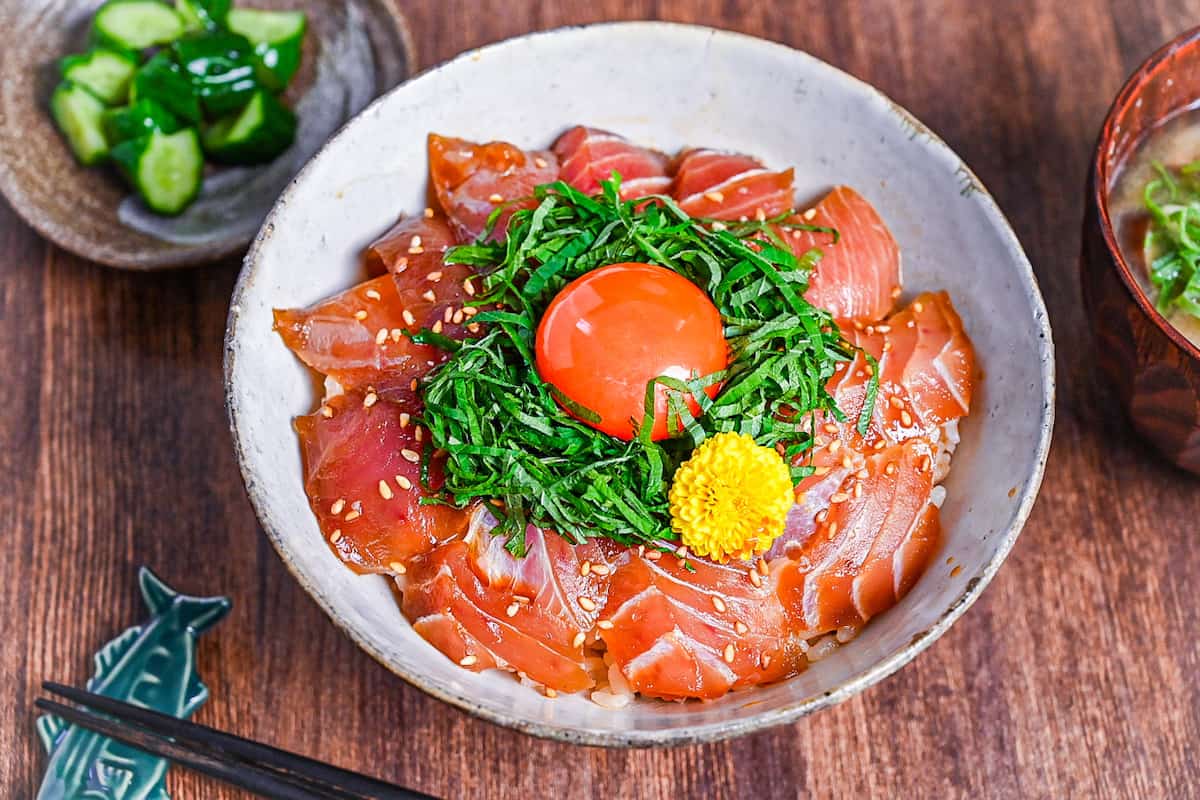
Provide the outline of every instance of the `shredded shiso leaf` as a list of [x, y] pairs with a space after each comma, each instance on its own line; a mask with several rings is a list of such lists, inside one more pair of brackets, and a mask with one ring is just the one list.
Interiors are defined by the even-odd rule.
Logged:
[[1144, 202], [1153, 220], [1145, 239], [1145, 250], [1149, 255], [1149, 279], [1157, 291], [1156, 306], [1160, 313], [1167, 314], [1178, 309], [1200, 319], [1200, 177], [1200, 161], [1183, 166], [1174, 174], [1160, 163], [1153, 164], [1158, 177], [1148, 183], [1144, 191]]
[[[592, 198], [559, 181], [535, 189], [536, 207], [513, 213], [504, 242], [488, 242], [488, 230], [476, 242], [448, 250], [445, 261], [476, 267], [483, 285], [473, 304], [484, 309], [473, 319], [487, 326], [481, 337], [459, 343], [425, 330], [413, 338], [451, 351], [451, 357], [424, 380], [422, 424], [427, 428], [426, 461], [435, 449], [448, 454], [442, 494], [425, 501], [460, 506], [487, 500], [512, 553], [522, 556], [527, 523], [547, 528], [578, 544], [590, 537], [606, 537], [622, 543], [660, 546], [677, 537], [671, 530], [668, 495], [672, 474], [698, 444], [718, 432], [735, 431], [783, 451], [795, 481], [813, 472], [800, 457], [812, 447], [815, 410], [846, 420], [825, 387], [837, 364], [851, 360], [858, 351], [844, 339], [829, 313], [810, 305], [803, 296], [821, 252], [815, 248], [798, 260], [779, 235], [793, 229], [838, 234], [831, 229], [794, 223], [790, 213], [770, 220], [720, 224], [688, 217], [669, 196], [622, 201], [617, 175]], [[704, 289], [722, 314], [731, 355], [727, 370], [683, 381], [662, 376], [647, 384], [646, 412], [637, 437], [628, 443], [593, 429], [583, 421], [597, 416], [560, 395], [537, 375], [533, 338], [543, 312], [564, 285], [593, 269], [619, 262], [648, 262], [672, 269]], [[664, 386], [671, 439], [651, 442], [655, 386]], [[717, 382], [723, 385], [715, 400], [702, 391]], [[869, 402], [857, 424], [865, 430], [873, 403]], [[695, 417], [684, 400], [690, 393], [701, 409]], [[868, 394], [876, 393], [878, 377], [873, 377]]]

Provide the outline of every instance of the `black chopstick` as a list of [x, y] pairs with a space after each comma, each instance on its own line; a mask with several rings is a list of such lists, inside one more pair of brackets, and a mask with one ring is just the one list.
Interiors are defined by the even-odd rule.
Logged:
[[115, 720], [48, 700], [38, 699], [38, 707], [81, 726], [176, 762], [181, 765], [269, 797], [285, 800], [306, 800], [338, 798], [342, 800], [433, 800], [430, 796], [256, 742], [78, 689], [47, 681], [43, 686], [45, 690], [112, 716]]

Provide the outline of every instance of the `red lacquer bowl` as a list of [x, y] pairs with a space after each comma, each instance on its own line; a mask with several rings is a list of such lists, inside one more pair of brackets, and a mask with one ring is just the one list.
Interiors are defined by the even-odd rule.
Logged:
[[1121, 253], [1109, 210], [1109, 197], [1117, 169], [1151, 129], [1200, 101], [1200, 27], [1180, 35], [1148, 58], [1125, 84], [1107, 114], [1094, 154], [1087, 190], [1081, 265], [1083, 292], [1103, 371], [1117, 391], [1137, 431], [1176, 465], [1200, 475], [1200, 350], [1165, 320], [1145, 294], [1133, 270], [1141, 266], [1129, 264]]

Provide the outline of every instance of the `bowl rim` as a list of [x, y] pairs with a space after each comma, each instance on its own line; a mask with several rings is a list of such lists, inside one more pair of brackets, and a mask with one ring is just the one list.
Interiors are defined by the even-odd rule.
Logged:
[[[246, 250], [254, 241], [255, 237], [246, 237], [203, 244], [179, 245], [166, 251], [135, 253], [115, 248], [107, 241], [96, 241], [80, 233], [72, 226], [57, 226], [47, 219], [5, 158], [0, 158], [0, 191], [18, 217], [47, 242], [81, 258], [114, 269], [132, 272], [156, 272], [198, 267], [230, 258]], [[398, 86], [416, 74], [418, 64], [415, 41], [408, 18], [396, 0], [371, 0], [379, 5], [390, 19], [403, 46], [404, 78]], [[4, 30], [8, 30], [16, 20], [0, 15]], [[6, 60], [0, 55], [0, 66]], [[5, 112], [0, 105], [0, 117]]]
[[[1115, 145], [1115, 139], [1119, 132], [1117, 121], [1139, 98], [1145, 85], [1164, 63], [1181, 48], [1200, 43], [1200, 26], [1183, 31], [1152, 53], [1128, 77], [1107, 111], [1094, 151], [1090, 171], [1089, 200], [1097, 211], [1099, 226], [1107, 250], [1120, 279], [1144, 315], [1173, 343], [1194, 361], [1200, 362], [1200, 346], [1190, 340], [1163, 315], [1150, 300], [1119, 245], [1109, 210], [1109, 179], [1119, 173], [1119, 168], [1113, 169], [1110, 177], [1108, 153]], [[1179, 108], [1156, 120], [1143, 136], [1184, 110]]]
[[[637, 748], [675, 746], [719, 741], [789, 723], [849, 698], [895, 673], [936, 641], [970, 607], [988, 585], [1011, 550], [1031, 512], [1043, 479], [1054, 426], [1056, 389], [1054, 344], [1048, 316], [1034, 270], [1007, 218], [975, 174], [940, 137], [877, 88], [798, 48], [742, 33], [701, 25], [656, 21], [623, 21], [567, 26], [531, 32], [467, 50], [418, 74], [381, 96], [336, 132], [289, 184], [274, 206], [247, 254], [232, 297], [226, 331], [224, 369], [226, 407], [237, 460], [250, 502], [262, 527], [291, 574], [338, 628], [385, 668], [423, 692], [486, 721], [544, 739], [593, 746]], [[774, 710], [755, 713], [739, 719], [655, 731], [572, 728], [509, 715], [481, 706], [470, 697], [440, 688], [418, 673], [409, 673], [391, 662], [343, 619], [320, 589], [306, 580], [291, 557], [283, 535], [266, 513], [266, 500], [253, 471], [240, 432], [238, 403], [234, 395], [233, 380], [242, 300], [254, 282], [261, 253], [276, 231], [275, 223], [293, 193], [327, 149], [336, 147], [349, 128], [409, 85], [490, 51], [516, 47], [530, 40], [587, 31], [611, 31], [614, 36], [632, 29], [653, 31], [658, 34], [720, 38], [757, 47], [779, 48], [831, 71], [833, 77], [870, 96], [882, 100], [927, 140], [929, 148], [954, 161], [975, 190], [969, 194], [980, 202], [1005, 243], [1014, 269], [1028, 288], [1038, 337], [1038, 352], [1044, 396], [1032, 471], [1023, 487], [1010, 525], [1003, 531], [992, 554], [932, 625], [919, 632], [901, 649], [833, 688]]]

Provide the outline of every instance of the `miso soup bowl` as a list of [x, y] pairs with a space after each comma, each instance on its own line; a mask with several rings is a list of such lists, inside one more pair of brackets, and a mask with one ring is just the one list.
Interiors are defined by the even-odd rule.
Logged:
[[1149, 57], [1127, 81], [1108, 112], [1096, 146], [1087, 187], [1081, 265], [1083, 290], [1101, 368], [1120, 398], [1136, 431], [1175, 465], [1200, 475], [1200, 350], [1158, 312], [1135, 274], [1143, 266], [1129, 263], [1121, 251], [1110, 213], [1109, 199], [1119, 168], [1143, 139], [1159, 125], [1200, 101], [1200, 27], [1180, 35]]
[[[340, 627], [383, 665], [424, 691], [488, 720], [539, 736], [595, 745], [648, 746], [715, 740], [785, 723], [844, 700], [890, 675], [931, 644], [963, 615], [993, 577], [1022, 529], [1041, 482], [1053, 417], [1053, 351], [1045, 310], [1032, 270], [1005, 218], [971, 171], [941, 140], [877, 90], [808, 55], [775, 43], [706, 28], [656, 23], [623, 23], [537, 33], [470, 52], [397, 88], [348, 124], [302, 172], [276, 205], [248, 256], [232, 303], [227, 336], [226, 371], [228, 408], [246, 488], [267, 534], [296, 578]], [[474, 673], [460, 668], [421, 639], [406, 622], [384, 577], [357, 577], [330, 554], [305, 498], [293, 416], [311, 412], [315, 401], [312, 378], [272, 331], [272, 308], [309, 305], [360, 280], [359, 253], [403, 211], [418, 212], [426, 205], [426, 135], [431, 131], [478, 140], [505, 139], [527, 147], [545, 147], [566, 127], [580, 123], [608, 128], [668, 152], [693, 143], [753, 153], [775, 166], [795, 166], [800, 195], [815, 197], [835, 183], [855, 185], [880, 211], [903, 248], [906, 289], [948, 289], [974, 340], [984, 372], [947, 485], [944, 551], [900, 605], [872, 621], [856, 639], [793, 679], [703, 703], [668, 703], [642, 698], [614, 712], [580, 695], [548, 699], [499, 672]], [[757, 110], [770, 109], [769, 125]]]

